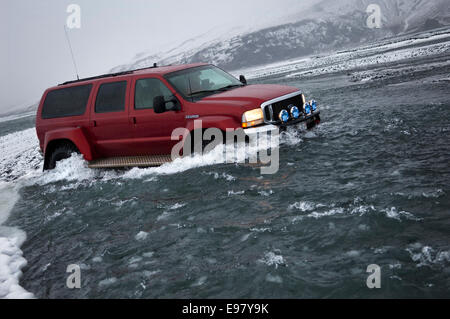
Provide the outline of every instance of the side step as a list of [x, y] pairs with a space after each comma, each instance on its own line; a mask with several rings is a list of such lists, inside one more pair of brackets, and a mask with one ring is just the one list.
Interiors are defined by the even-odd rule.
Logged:
[[100, 159], [89, 162], [88, 167], [91, 168], [110, 168], [149, 167], [157, 167], [163, 165], [163, 164], [172, 162], [171, 155], [154, 155], [150, 156], [142, 156], [120, 157]]

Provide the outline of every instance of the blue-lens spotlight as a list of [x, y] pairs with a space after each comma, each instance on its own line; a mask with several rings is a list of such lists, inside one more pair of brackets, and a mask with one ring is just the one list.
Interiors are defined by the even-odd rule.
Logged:
[[314, 100], [312, 100], [311, 103], [311, 107], [313, 112], [315, 112], [317, 109], [317, 102]]
[[300, 112], [297, 106], [292, 105], [290, 108], [290, 113], [292, 117], [292, 118], [297, 119], [300, 117]]
[[289, 119], [289, 115], [288, 111], [284, 110], [282, 110], [279, 115], [279, 119], [282, 121], [280, 122], [287, 123]]
[[305, 114], [307, 115], [311, 113], [311, 105], [310, 107], [309, 103], [306, 103], [304, 106]]

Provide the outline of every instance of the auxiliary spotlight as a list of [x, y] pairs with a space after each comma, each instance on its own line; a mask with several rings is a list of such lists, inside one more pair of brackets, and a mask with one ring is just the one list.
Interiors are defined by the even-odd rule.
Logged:
[[289, 119], [289, 115], [288, 111], [284, 110], [282, 110], [279, 115], [279, 119], [280, 119], [282, 123], [287, 123]]
[[311, 105], [309, 103], [305, 103], [304, 108], [305, 114], [308, 115], [311, 113]]
[[300, 117], [300, 112], [297, 106], [292, 105], [290, 108], [290, 113], [292, 117], [292, 118], [297, 119]]
[[313, 113], [314, 112], [317, 110], [317, 102], [314, 100], [313, 99], [310, 103]]

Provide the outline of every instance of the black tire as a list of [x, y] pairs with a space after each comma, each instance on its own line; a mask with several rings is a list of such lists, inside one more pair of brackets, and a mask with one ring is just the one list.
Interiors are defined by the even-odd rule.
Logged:
[[73, 153], [79, 153], [79, 152], [75, 146], [69, 143], [64, 143], [55, 147], [55, 149], [49, 155], [48, 159], [44, 168], [44, 170], [51, 170], [55, 168], [57, 162], [71, 157]]

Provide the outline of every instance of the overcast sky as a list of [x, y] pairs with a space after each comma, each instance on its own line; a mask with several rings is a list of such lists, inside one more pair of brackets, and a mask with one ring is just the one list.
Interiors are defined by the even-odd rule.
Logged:
[[81, 28], [68, 30], [81, 77], [85, 77], [103, 73], [118, 65], [128, 62], [138, 53], [145, 51], [155, 52], [171, 43], [179, 43], [215, 28], [223, 29], [244, 25], [253, 25], [257, 22], [272, 21], [276, 18], [291, 13], [293, 6], [297, 8], [308, 0], [229, 0], [223, 1], [207, 0], [84, 0], [0, 0], [0, 34], [2, 46], [0, 60], [1, 65], [0, 84], [0, 113], [4, 113], [13, 108], [27, 106], [39, 100], [43, 92], [46, 88], [74, 78], [74, 69], [64, 33], [64, 26], [69, 15], [66, 11], [69, 4], [78, 4], [81, 8]]

